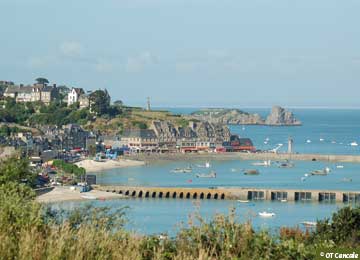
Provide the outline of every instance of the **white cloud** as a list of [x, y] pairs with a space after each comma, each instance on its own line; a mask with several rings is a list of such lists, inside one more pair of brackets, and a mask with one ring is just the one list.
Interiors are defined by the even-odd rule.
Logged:
[[79, 42], [71, 41], [69, 42], [63, 42], [59, 47], [61, 54], [68, 57], [77, 57], [81, 55], [83, 51], [83, 47]]
[[157, 62], [157, 58], [154, 55], [149, 52], [145, 52], [133, 57], [129, 57], [126, 64], [126, 71], [131, 72], [140, 72], [144, 70], [145, 68], [155, 64]]

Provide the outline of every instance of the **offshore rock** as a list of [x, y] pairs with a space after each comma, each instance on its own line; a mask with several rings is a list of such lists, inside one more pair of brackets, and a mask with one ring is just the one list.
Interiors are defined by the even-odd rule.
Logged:
[[265, 122], [266, 125], [277, 126], [291, 126], [302, 125], [301, 121], [297, 120], [293, 114], [293, 113], [279, 106], [273, 106], [271, 113], [267, 118]]

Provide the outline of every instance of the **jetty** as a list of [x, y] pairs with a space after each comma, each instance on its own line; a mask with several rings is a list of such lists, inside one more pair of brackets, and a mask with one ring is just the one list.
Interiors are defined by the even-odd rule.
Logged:
[[309, 154], [287, 153], [255, 152], [257, 153], [233, 152], [228, 152], [226, 153], [176, 153], [172, 154], [168, 153], [136, 154], [128, 155], [124, 156], [125, 158], [145, 161], [148, 162], [161, 160], [164, 161], [176, 161], [185, 160], [190, 161], [203, 160], [207, 161], [218, 160], [261, 160], [282, 161], [286, 160], [297, 161], [320, 161], [338, 163], [360, 163], [360, 155], [353, 155], [319, 154]]
[[346, 203], [353, 202], [360, 203], [360, 191], [349, 191], [327, 190], [312, 190], [290, 189], [278, 189], [256, 188], [231, 188], [219, 187], [199, 188], [165, 187], [119, 186], [105, 186], [95, 185], [93, 188], [97, 190], [115, 193], [124, 195], [128, 197], [139, 198], [150, 198], [173, 199], [195, 199], [234, 200], [245, 200], [260, 201], [264, 200], [273, 201], [295, 201], [304, 202], [308, 201], [313, 202], [342, 202]]

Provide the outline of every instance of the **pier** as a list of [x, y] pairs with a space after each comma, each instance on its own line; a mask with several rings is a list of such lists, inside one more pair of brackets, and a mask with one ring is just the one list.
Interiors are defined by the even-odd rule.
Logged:
[[360, 163], [360, 155], [347, 155], [325, 154], [310, 154], [288, 153], [275, 153], [263, 152], [255, 153], [233, 152], [229, 152], [225, 153], [192, 153], [184, 154], [180, 153], [170, 154], [161, 154], [157, 153], [129, 155], [123, 157], [128, 159], [132, 159], [144, 161], [148, 162], [161, 160], [166, 161], [172, 161], [185, 160], [189, 161], [200, 160], [265, 160], [280, 161], [284, 160], [303, 161], [319, 161], [335, 163]]
[[94, 189], [109, 192], [121, 194], [128, 197], [139, 198], [150, 198], [173, 199], [203, 199], [226, 200], [245, 200], [260, 201], [264, 200], [273, 201], [294, 201], [305, 202], [309, 201], [314, 202], [329, 202], [360, 203], [360, 191], [349, 191], [327, 190], [312, 190], [290, 189], [278, 189], [256, 188], [224, 188], [220, 187], [204, 188], [192, 188], [170, 187], [144, 187], [136, 186], [132, 187], [126, 186], [94, 186]]

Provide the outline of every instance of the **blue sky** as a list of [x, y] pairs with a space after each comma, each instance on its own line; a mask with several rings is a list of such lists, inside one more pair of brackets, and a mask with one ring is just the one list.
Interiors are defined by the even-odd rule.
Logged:
[[107, 88], [114, 99], [120, 99], [131, 105], [145, 105], [146, 97], [150, 96], [154, 106], [214, 106], [261, 107], [276, 104], [285, 106], [360, 107], [360, 1], [356, 0], [246, 0], [106, 0], [100, 1], [70, 0], [55, 1], [41, 0], [0, 0], [0, 80], [12, 80], [18, 83], [32, 83], [37, 76], [47, 77], [51, 82], [90, 89]]

